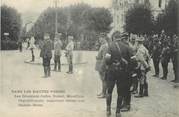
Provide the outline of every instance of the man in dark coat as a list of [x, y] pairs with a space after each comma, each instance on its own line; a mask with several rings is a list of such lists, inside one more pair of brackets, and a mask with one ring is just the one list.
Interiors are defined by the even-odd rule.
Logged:
[[50, 36], [47, 34], [45, 34], [44, 37], [44, 42], [41, 50], [40, 57], [42, 57], [43, 61], [43, 65], [44, 69], [45, 78], [48, 77], [50, 77], [51, 74], [50, 73], [51, 68], [50, 67], [50, 61], [52, 57], [52, 43], [50, 39]]
[[179, 62], [178, 63], [179, 59], [178, 60], [179, 56], [179, 52], [178, 48], [179, 42], [178, 36], [174, 35], [173, 38], [173, 40], [171, 50], [171, 57], [173, 66], [174, 76], [174, 80], [171, 81], [174, 82], [179, 83], [179, 74], [178, 70]]
[[163, 72], [163, 77], [162, 75], [161, 79], [166, 80], [167, 79], [168, 69], [168, 64], [170, 60], [170, 49], [168, 45], [168, 41], [164, 41], [166, 42], [163, 42], [163, 47], [161, 55], [161, 61]]
[[123, 39], [121, 38], [128, 38], [128, 34], [124, 33], [122, 34], [116, 34], [114, 39], [115, 39], [109, 46], [108, 51], [105, 57], [106, 59], [106, 64], [108, 65], [108, 69], [106, 78], [107, 82], [107, 93], [106, 97], [107, 109], [107, 116], [110, 116], [111, 114], [111, 106], [113, 87], [114, 89], [115, 83], [117, 86], [117, 90], [118, 96], [117, 100], [116, 117], [121, 117], [120, 110], [121, 112], [122, 102], [124, 98], [125, 100], [125, 97], [130, 89], [129, 88], [130, 83], [128, 70], [127, 69], [130, 58], [132, 56], [131, 51], [128, 45], [124, 44], [121, 40]]
[[152, 76], [156, 77], [159, 77], [159, 69], [160, 57], [162, 49], [161, 51], [161, 45], [158, 38], [156, 37], [154, 37], [154, 42], [152, 52], [152, 56], [151, 56], [153, 60], [155, 72], [156, 73]]

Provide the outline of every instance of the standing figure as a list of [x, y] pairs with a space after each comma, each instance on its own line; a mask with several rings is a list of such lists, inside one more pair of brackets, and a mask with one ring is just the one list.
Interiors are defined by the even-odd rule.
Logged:
[[57, 71], [57, 67], [58, 67], [58, 71], [61, 72], [61, 59], [60, 61], [61, 57], [62, 45], [61, 39], [60, 39], [62, 34], [61, 33], [55, 36], [54, 49], [54, 63], [55, 63], [54, 67], [54, 71]]
[[160, 61], [161, 49], [161, 45], [159, 41], [158, 37], [154, 36], [154, 40], [152, 52], [151, 58], [152, 56], [155, 71], [155, 74], [152, 76], [156, 77], [159, 77], [159, 65]]
[[30, 40], [30, 46], [29, 47], [31, 51], [32, 58], [31, 62], [34, 62], [35, 60], [34, 50], [35, 48], [35, 38], [32, 36]]
[[168, 69], [168, 64], [170, 60], [170, 49], [168, 45], [168, 41], [164, 41], [166, 42], [163, 42], [163, 47], [161, 55], [161, 61], [163, 72], [163, 77], [162, 75], [161, 79], [166, 80], [167, 79]]
[[174, 76], [174, 80], [171, 81], [174, 82], [178, 83], [179, 81], [179, 74], [178, 70], [179, 70], [178, 68], [179, 64], [179, 59], [178, 61], [179, 56], [179, 52], [178, 48], [179, 42], [178, 43], [179, 39], [178, 41], [178, 36], [174, 35], [173, 37], [173, 41], [171, 51], [171, 55], [173, 66]]
[[52, 56], [52, 42], [51, 42], [49, 34], [45, 34], [44, 36], [44, 40], [40, 54], [40, 57], [42, 57], [44, 70], [44, 74], [45, 76], [44, 77], [46, 78], [51, 76], [51, 72], [50, 63]]
[[[124, 44], [121, 40], [128, 38], [128, 34], [126, 33], [124, 33], [120, 35], [120, 33], [116, 33], [114, 36], [114, 40], [109, 46], [108, 51], [105, 57], [106, 61], [107, 66], [108, 64], [108, 69], [106, 74], [107, 88], [106, 100], [107, 108], [107, 116], [110, 116], [111, 114], [111, 106], [113, 87], [114, 89], [115, 83], [117, 86], [117, 93], [118, 95], [117, 100], [116, 117], [121, 117], [121, 114], [122, 102], [124, 99], [128, 99], [125, 97], [130, 95], [126, 94], [127, 93], [131, 93], [129, 92], [130, 88], [130, 83], [128, 69], [128, 64], [130, 60], [131, 54], [132, 56], [131, 51], [128, 45]], [[129, 106], [130, 100], [125, 102], [128, 103]]]
[[67, 61], [69, 65], [69, 71], [66, 72], [69, 74], [73, 74], [73, 53], [74, 47], [73, 36], [68, 36], [68, 43], [66, 47], [66, 51], [65, 54], [67, 58]]
[[143, 43], [144, 39], [143, 37], [139, 37], [136, 41], [138, 42], [137, 49], [138, 47], [136, 55], [133, 57], [131, 58], [134, 58], [139, 62], [140, 66], [140, 79], [139, 83], [140, 83], [139, 95], [138, 95], [134, 97], [139, 97], [148, 96], [148, 85], [146, 73], [150, 70], [150, 64], [149, 66], [150, 56], [148, 50], [144, 47]]
[[96, 71], [98, 71], [100, 78], [102, 82], [102, 92], [98, 95], [100, 99], [101, 98], [105, 98], [106, 96], [106, 91], [107, 89], [105, 77], [106, 73], [105, 59], [104, 59], [108, 49], [108, 44], [106, 40], [107, 38], [105, 34], [101, 34], [99, 38], [99, 41], [101, 45], [99, 49], [98, 54], [96, 58], [96, 68], [95, 66]]
[[22, 52], [22, 39], [19, 39], [18, 42], [19, 51]]
[[[138, 74], [137, 72], [138, 70], [138, 66], [137, 61], [133, 60], [133, 62], [132, 60], [130, 66], [131, 64], [131, 70], [132, 74], [131, 72], [132, 85], [133, 89], [132, 88], [132, 93], [135, 94], [138, 92], [138, 76], [137, 78]], [[136, 55], [137, 50], [136, 41], [136, 35], [133, 35], [131, 38], [130, 43], [129, 41], [129, 46], [132, 50], [132, 55]]]

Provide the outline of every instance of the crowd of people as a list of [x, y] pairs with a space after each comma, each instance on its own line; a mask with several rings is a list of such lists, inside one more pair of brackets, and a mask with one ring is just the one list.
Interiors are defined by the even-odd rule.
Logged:
[[164, 31], [159, 35], [154, 35], [150, 36], [144, 35], [137, 35], [125, 33], [121, 33], [117, 31], [112, 36], [112, 42], [108, 42], [106, 34], [102, 33], [99, 38], [99, 41], [101, 45], [99, 49], [98, 54], [96, 58], [96, 66], [95, 68], [99, 73], [100, 78], [102, 82], [102, 90], [100, 94], [98, 94], [98, 98], [106, 98], [106, 108], [107, 116], [111, 116], [111, 107], [112, 95], [113, 89], [116, 83], [117, 89], [117, 94], [118, 94], [117, 98], [116, 117], [121, 117], [121, 111], [129, 111], [130, 109], [131, 98], [131, 94], [135, 94], [134, 97], [139, 98], [145, 97], [149, 96], [148, 92], [148, 88], [147, 73], [151, 71], [152, 63], [152, 59], [154, 66], [155, 72], [154, 77], [159, 77], [159, 64], [161, 61], [163, 71], [163, 75], [160, 79], [166, 80], [168, 71], [168, 64], [171, 60], [173, 64], [174, 78], [173, 82], [177, 82], [179, 81], [178, 77], [177, 68], [178, 63], [177, 59], [178, 49], [178, 38], [176, 35], [170, 36], [166, 36]]

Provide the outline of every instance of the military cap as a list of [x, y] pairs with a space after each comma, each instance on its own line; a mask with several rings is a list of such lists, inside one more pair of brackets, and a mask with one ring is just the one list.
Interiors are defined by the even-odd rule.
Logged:
[[136, 41], [141, 42], [143, 42], [145, 40], [144, 37], [140, 37], [136, 39]]
[[115, 38], [120, 38], [121, 34], [119, 31], [117, 31], [112, 34], [112, 39]]
[[69, 34], [68, 39], [73, 40], [74, 38], [71, 34], [70, 36]]
[[121, 34], [120, 38], [123, 39], [127, 39], [129, 35], [127, 34], [129, 33], [124, 32], [122, 33]]
[[44, 40], [50, 39], [50, 35], [47, 33], [45, 33], [44, 36]]

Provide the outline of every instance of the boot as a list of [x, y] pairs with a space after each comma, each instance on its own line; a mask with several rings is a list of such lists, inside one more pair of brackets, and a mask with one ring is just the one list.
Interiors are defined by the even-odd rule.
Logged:
[[106, 113], [107, 117], [109, 117], [111, 114], [111, 107], [109, 106], [107, 106], [107, 110]]
[[61, 65], [59, 65], [58, 68], [58, 72], [61, 72]]
[[46, 79], [48, 75], [47, 74], [47, 69], [48, 69], [45, 65], [44, 67], [44, 76]]
[[55, 71], [57, 71], [57, 63], [55, 61], [54, 70]]
[[121, 117], [121, 113], [116, 113], [116, 117]]
[[51, 75], [51, 70], [49, 65], [47, 68], [47, 76], [50, 77]]
[[148, 84], [146, 82], [144, 89], [144, 96], [148, 96]]
[[120, 109], [117, 108], [116, 111], [116, 117], [121, 117]]
[[143, 93], [144, 85], [140, 84], [140, 88], [139, 95], [138, 95], [134, 97], [139, 98], [143, 97]]

